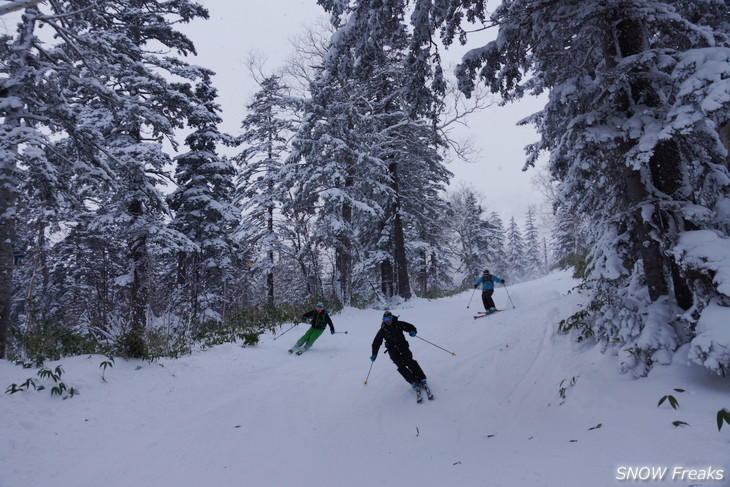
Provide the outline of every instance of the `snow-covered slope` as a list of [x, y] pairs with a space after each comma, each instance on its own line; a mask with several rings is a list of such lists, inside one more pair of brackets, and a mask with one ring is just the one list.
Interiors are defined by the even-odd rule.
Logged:
[[[277, 340], [265, 335], [255, 348], [230, 344], [182, 358], [154, 363], [119, 360], [102, 375], [101, 356], [62, 359], [65, 382], [81, 394], [63, 401], [46, 391], [3, 394], [0, 400], [0, 487], [39, 487], [332, 486], [605, 486], [637, 483], [617, 480], [631, 474], [627, 467], [667, 468], [663, 481], [672, 485], [730, 485], [730, 425], [718, 432], [715, 413], [730, 406], [730, 382], [687, 360], [687, 348], [679, 350], [672, 366], [656, 368], [648, 378], [637, 381], [618, 373], [615, 357], [602, 355], [595, 346], [577, 343], [555, 333], [556, 323], [576, 311], [583, 298], [568, 291], [576, 284], [565, 272], [508, 288], [515, 308], [502, 287], [494, 295], [503, 312], [475, 321], [471, 315], [481, 308], [478, 292], [467, 309], [471, 293], [433, 301], [415, 299], [392, 312], [418, 327], [418, 338], [409, 338], [414, 355], [428, 376], [435, 400], [416, 405], [414, 394], [385, 354], [378, 357], [368, 378], [370, 346], [383, 310], [347, 310], [333, 317], [337, 330], [348, 334], [324, 334], [310, 351], [299, 357], [285, 352], [307, 328], [303, 324]], [[0, 365], [0, 387], [22, 382], [34, 373], [3, 361]], [[714, 476], [715, 480], [677, 480], [677, 468], [699, 470], [693, 476]], [[678, 410], [657, 401], [670, 393], [679, 403]], [[690, 426], [673, 427], [672, 421], [683, 421]], [[451, 355], [419, 337], [455, 353]]]

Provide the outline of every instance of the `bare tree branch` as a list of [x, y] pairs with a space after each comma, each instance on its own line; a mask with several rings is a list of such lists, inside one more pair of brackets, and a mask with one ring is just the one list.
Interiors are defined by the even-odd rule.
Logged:
[[328, 51], [331, 37], [334, 32], [332, 25], [325, 19], [321, 18], [305, 28], [304, 31], [289, 39], [294, 51], [287, 59], [282, 74], [286, 77], [287, 85], [291, 87], [294, 92], [300, 96], [307, 96], [310, 86], [323, 62], [324, 58]]
[[454, 152], [459, 159], [470, 162], [479, 157], [479, 151], [470, 137], [457, 139], [452, 134], [454, 127], [458, 125], [468, 127], [468, 116], [491, 106], [496, 103], [490, 92], [484, 87], [480, 85], [476, 87], [468, 99], [456, 86], [455, 81], [449, 80], [444, 103], [444, 109], [439, 123], [436, 127], [446, 143]]

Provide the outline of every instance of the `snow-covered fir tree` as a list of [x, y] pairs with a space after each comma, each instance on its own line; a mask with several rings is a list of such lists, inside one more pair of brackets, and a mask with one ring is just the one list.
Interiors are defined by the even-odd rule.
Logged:
[[472, 283], [475, 275], [480, 275], [485, 266], [495, 267], [493, 258], [497, 252], [501, 252], [501, 239], [495, 239], [495, 226], [487, 220], [483, 207], [474, 191], [467, 187], [462, 187], [450, 193], [449, 200], [453, 214], [451, 228], [455, 236], [450, 241], [454, 248], [453, 252], [460, 260], [457, 270], [463, 274], [465, 283]]
[[[407, 259], [412, 263], [411, 273], [414, 278], [414, 292], [420, 296], [434, 296], [440, 291], [452, 289], [454, 284], [452, 273], [452, 254], [445, 242], [451, 238], [450, 225], [443, 221], [452, 219], [452, 212], [443, 196], [444, 183], [432, 182], [419, 191], [415, 186], [413, 191], [406, 191], [404, 204]], [[419, 156], [415, 155], [410, 163], [420, 164]], [[430, 150], [423, 156], [432, 158], [436, 153]], [[409, 171], [409, 165], [404, 165], [405, 169]], [[411, 182], [407, 179], [406, 184], [410, 186]], [[428, 135], [432, 134], [428, 129]]]
[[[318, 195], [324, 204], [318, 223], [335, 252], [335, 267], [341, 295], [346, 301], [353, 278], [347, 278], [352, 267], [369, 288], [374, 277], [380, 282], [380, 293], [387, 298], [396, 294], [405, 298], [412, 296], [408, 256], [412, 248], [417, 256], [426, 245], [435, 248], [434, 242], [418, 241], [431, 234], [427, 229], [437, 227], [430, 223], [438, 214], [439, 194], [449, 177], [437, 149], [439, 141], [431, 124], [419, 118], [403, 103], [404, 77], [403, 63], [408, 37], [402, 18], [389, 12], [379, 12], [367, 2], [357, 2], [337, 12], [332, 21], [338, 27], [325, 60], [322, 75], [312, 86], [313, 96], [294, 144], [296, 161], [306, 156], [308, 164], [297, 169], [313, 176], [300, 175], [296, 179], [322, 185], [328, 179], [334, 179]], [[355, 243], [362, 246], [355, 261]], [[313, 207], [317, 200], [312, 198], [308, 204]]]
[[252, 102], [247, 106], [248, 112], [242, 123], [243, 132], [239, 138], [239, 142], [244, 145], [244, 150], [236, 157], [240, 167], [237, 181], [236, 200], [243, 210], [244, 218], [238, 233], [238, 237], [244, 246], [253, 249], [252, 262], [252, 270], [266, 276], [266, 295], [269, 302], [274, 303], [276, 256], [284, 250], [282, 238], [275, 222], [276, 212], [287, 195], [281, 192], [286, 190], [279, 184], [284, 163], [288, 154], [288, 140], [294, 128], [290, 113], [291, 109], [291, 102], [286, 95], [286, 88], [281, 82], [279, 76], [272, 75], [261, 80], [259, 91], [255, 94]]
[[544, 252], [542, 248], [540, 239], [535, 220], [535, 212], [534, 207], [528, 205], [528, 210], [525, 216], [524, 233], [524, 259], [523, 266], [525, 274], [525, 279], [533, 279], [543, 276], [545, 272], [544, 259]]
[[239, 221], [239, 213], [232, 204], [234, 169], [231, 162], [217, 154], [217, 144], [230, 142], [230, 138], [217, 130], [221, 121], [216, 89], [211, 84], [212, 72], [205, 70], [194, 91], [196, 103], [189, 115], [188, 125], [195, 130], [184, 140], [190, 150], [176, 158], [175, 178], [178, 187], [168, 198], [175, 216], [170, 226], [188, 238], [189, 244], [177, 251], [175, 279], [180, 301], [176, 314], [195, 324], [211, 321], [219, 322], [223, 320], [232, 288], [237, 249], [232, 240], [232, 233]]
[[[3, 63], [0, 91], [3, 110], [0, 177], [4, 178], [0, 207], [0, 234], [13, 237], [18, 181], [42, 173], [46, 184], [63, 175], [70, 191], [84, 207], [76, 210], [94, 214], [94, 218], [75, 220], [89, 224], [88, 231], [109, 236], [123, 235], [130, 262], [125, 278], [113, 275], [110, 280], [125, 286], [127, 310], [117, 309], [137, 331], [144, 328], [150, 304], [150, 247], [179, 240], [166, 230], [163, 220], [166, 204], [156, 185], [171, 159], [161, 150], [162, 137], [173, 140], [173, 130], [182, 126], [189, 108], [187, 84], [166, 81], [161, 72], [189, 79], [197, 76], [196, 70], [177, 60], [147, 50], [149, 43], [159, 43], [179, 53], [193, 52], [193, 44], [173, 29], [174, 23], [208, 15], [205, 9], [192, 2], [179, 0], [164, 3], [119, 1], [91, 2], [82, 8], [75, 2], [57, 2], [25, 10], [17, 36], [2, 38]], [[0, 348], [4, 349], [4, 333], [9, 323], [5, 298], [12, 283], [12, 268], [6, 267], [8, 260], [0, 258]], [[45, 45], [35, 35], [40, 24], [57, 34], [51, 45]], [[62, 144], [68, 146], [64, 151], [44, 151], [40, 147], [51, 148]], [[3, 237], [1, 252], [11, 256], [11, 250]], [[48, 159], [48, 153], [70, 155]]]
[[511, 282], [519, 282], [525, 279], [527, 274], [525, 266], [526, 258], [524, 238], [515, 218], [512, 216], [505, 233], [505, 254], [506, 276], [499, 276], [508, 278]]
[[586, 241], [587, 241], [586, 230], [583, 225], [580, 216], [568, 210], [564, 205], [557, 209], [555, 221], [552, 234], [552, 240], [551, 245], [554, 258], [558, 266], [562, 267], [573, 266], [579, 261], [587, 250]]
[[491, 252], [487, 260], [488, 265], [491, 266], [490, 271], [499, 276], [505, 274], [508, 269], [505, 238], [506, 232], [503, 222], [499, 214], [493, 211], [490, 215], [488, 219], [490, 226], [489, 236]]
[[[309, 241], [307, 246], [294, 242], [300, 258], [305, 257], [307, 253], [300, 253], [307, 247], [323, 245], [334, 253], [334, 267], [335, 295], [345, 303], [352, 298], [354, 269], [360, 243], [359, 232], [367, 222], [375, 221], [382, 210], [372, 194], [387, 190], [377, 180], [377, 174], [385, 173], [376, 169], [371, 157], [361, 149], [360, 133], [354, 128], [358, 125], [357, 112], [346, 95], [348, 91], [336, 81], [322, 75], [311, 85], [311, 99], [306, 102], [302, 120], [292, 141], [292, 153], [283, 170], [281, 184], [290, 191], [291, 198], [284, 202], [282, 210], [287, 219], [301, 222], [300, 229], [307, 229], [311, 236], [299, 235], [298, 240]], [[314, 273], [308, 280], [323, 279], [321, 266], [310, 258], [310, 263], [303, 266], [301, 270]]]
[[91, 9], [83, 19], [88, 22], [88, 38], [94, 49], [85, 56], [88, 73], [82, 68], [82, 76], [88, 76], [93, 84], [95, 75], [108, 83], [108, 98], [84, 114], [105, 141], [105, 161], [117, 176], [116, 181], [102, 186], [107, 197], [98, 201], [96, 217], [91, 224], [95, 231], [118, 235], [127, 244], [128, 273], [116, 279], [126, 297], [129, 327], [134, 335], [142, 335], [151, 313], [160, 313], [160, 308], [152, 308], [151, 296], [158, 292], [156, 288], [158, 268], [153, 267], [155, 259], [169, 252], [177, 252], [186, 242], [186, 238], [166, 225], [167, 203], [158, 186], [170, 175], [166, 172], [172, 161], [161, 145], [165, 138], [176, 148], [174, 130], [182, 127], [196, 104], [190, 85], [185, 82], [172, 82], [167, 79], [193, 80], [200, 75], [199, 70], [175, 58], [161, 55], [147, 49], [150, 44], [158, 42], [182, 56], [195, 50], [192, 42], [174, 29], [175, 23], [208, 14], [200, 5], [184, 0], [179, 0], [162, 4], [150, 1], [134, 6], [122, 0], [118, 2], [106, 2], [98, 9]]
[[[31, 194], [45, 194], [57, 187], [59, 171], [47, 161], [47, 152], [42, 149], [48, 142], [46, 135], [54, 125], [43, 120], [49, 121], [49, 114], [41, 115], [45, 107], [67, 107], [61, 98], [58, 77], [53, 75], [61, 62], [39, 53], [36, 31], [40, 13], [37, 8], [30, 8], [22, 17], [16, 36], [3, 36], [0, 40], [0, 57], [4, 60], [0, 66], [0, 116], [2, 120], [0, 129], [0, 358], [4, 358], [7, 345], [7, 333], [10, 326], [15, 264], [13, 256], [14, 246], [21, 244], [29, 262], [32, 258], [32, 247], [18, 239], [16, 224], [20, 186], [24, 183]], [[30, 177], [35, 174], [41, 175], [41, 180], [37, 183]], [[33, 188], [41, 188], [45, 185], [47, 189], [36, 193]], [[21, 239], [30, 237], [30, 233], [20, 234]], [[28, 172], [20, 169], [28, 167]]]

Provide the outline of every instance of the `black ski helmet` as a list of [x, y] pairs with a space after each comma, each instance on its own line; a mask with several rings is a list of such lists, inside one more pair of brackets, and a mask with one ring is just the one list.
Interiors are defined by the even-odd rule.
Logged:
[[389, 311], [385, 311], [383, 315], [383, 317], [393, 316], [391, 315], [393, 314]]
[[485, 275], [491, 274], [490, 273], [488, 269], [487, 269], [485, 269], [483, 273]]

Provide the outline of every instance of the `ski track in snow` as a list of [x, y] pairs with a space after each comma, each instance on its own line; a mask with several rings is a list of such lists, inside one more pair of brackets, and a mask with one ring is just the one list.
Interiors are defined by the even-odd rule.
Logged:
[[[686, 347], [672, 366], [657, 368], [647, 379], [635, 380], [618, 373], [615, 357], [555, 333], [558, 321], [575, 312], [584, 298], [568, 291], [576, 284], [566, 272], [509, 287], [515, 310], [501, 287], [494, 295], [503, 312], [475, 321], [466, 306], [469, 293], [437, 300], [415, 299], [391, 310], [416, 326], [420, 337], [456, 353], [455, 357], [417, 338], [408, 337], [414, 356], [426, 373], [436, 400], [416, 404], [416, 396], [381, 349], [366, 385], [371, 344], [383, 311], [347, 309], [333, 317], [336, 329], [349, 334], [324, 334], [303, 356], [289, 355], [286, 350], [308, 329], [303, 323], [277, 340], [266, 334], [254, 348], [228, 344], [176, 360], [166, 359], [153, 363], [117, 359], [101, 381], [100, 356], [63, 358], [64, 380], [82, 393], [65, 401], [44, 391], [0, 396], [0, 487], [255, 486], [441, 486], [570, 487], [627, 485], [615, 479], [617, 466], [713, 466], [729, 472], [730, 428], [717, 432], [715, 411], [730, 406], [728, 381], [686, 361]], [[35, 373], [4, 362], [0, 363], [0, 386], [21, 382]], [[681, 408], [656, 407], [657, 400], [677, 386], [688, 391], [676, 396]], [[726, 480], [692, 484], [667, 481], [670, 485], [730, 485]], [[674, 428], [673, 420], [687, 421], [691, 427]]]

